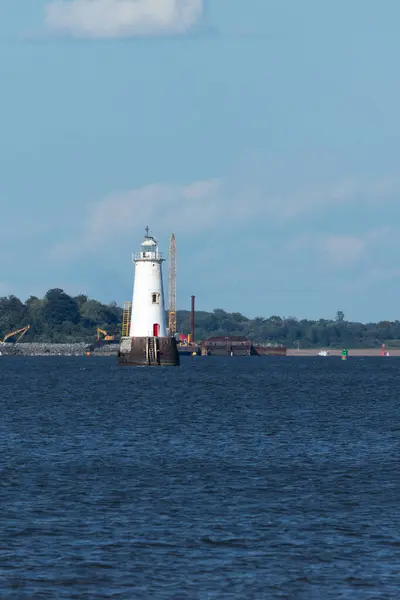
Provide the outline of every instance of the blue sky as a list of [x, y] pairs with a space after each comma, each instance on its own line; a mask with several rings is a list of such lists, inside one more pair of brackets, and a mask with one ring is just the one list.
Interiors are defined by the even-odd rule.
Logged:
[[1, 94], [0, 195], [2, 206], [0, 293], [27, 297], [57, 286], [72, 294], [83, 292], [105, 301], [131, 299], [133, 270], [130, 253], [137, 250], [146, 224], [167, 253], [170, 232], [176, 233], [178, 249], [178, 308], [189, 308], [191, 293], [196, 295], [198, 309], [223, 308], [253, 316], [333, 317], [340, 308], [350, 320], [400, 319], [397, 299], [400, 293], [399, 237], [400, 215], [399, 191], [400, 81], [398, 76], [400, 3], [396, 0], [355, 0], [284, 2], [277, 0], [79, 0], [66, 2], [2, 0], [0, 4], [0, 60]]

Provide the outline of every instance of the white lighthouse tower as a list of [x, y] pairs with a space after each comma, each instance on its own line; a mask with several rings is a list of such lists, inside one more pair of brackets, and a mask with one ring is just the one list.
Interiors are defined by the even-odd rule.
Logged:
[[129, 337], [166, 337], [166, 321], [164, 303], [164, 297], [162, 271], [162, 265], [164, 259], [158, 248], [157, 240], [153, 237], [149, 235], [149, 229], [147, 226], [145, 238], [141, 245], [140, 252], [133, 255], [132, 259], [135, 265], [135, 271], [130, 329]]
[[149, 230], [147, 226], [145, 239], [141, 242], [140, 252], [132, 256], [135, 267], [135, 272], [130, 322], [129, 321], [129, 313], [124, 310], [123, 323], [123, 334], [120, 340], [118, 356], [120, 364], [142, 366], [176, 366], [180, 364], [179, 354], [175, 337], [167, 336], [162, 271], [163, 255], [159, 252], [157, 240], [149, 234]]

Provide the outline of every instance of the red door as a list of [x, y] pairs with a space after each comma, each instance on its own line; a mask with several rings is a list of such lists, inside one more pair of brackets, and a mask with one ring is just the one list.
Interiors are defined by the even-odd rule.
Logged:
[[159, 324], [153, 324], [153, 335], [154, 337], [158, 337], [159, 335], [159, 328], [160, 328]]

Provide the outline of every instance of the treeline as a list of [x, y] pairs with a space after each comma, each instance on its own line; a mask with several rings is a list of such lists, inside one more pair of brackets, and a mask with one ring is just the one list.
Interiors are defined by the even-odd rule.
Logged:
[[[386, 321], [366, 324], [346, 321], [343, 313], [339, 310], [334, 319], [298, 320], [294, 317], [282, 318], [278, 316], [249, 318], [237, 312], [229, 313], [221, 309], [216, 309], [212, 312], [196, 311], [196, 341], [200, 341], [212, 336], [222, 336], [235, 335], [245, 336], [255, 343], [278, 343], [290, 348], [309, 348], [313, 347], [340, 348], [377, 347], [384, 343], [389, 347], [400, 346], [400, 321]], [[50, 289], [42, 299], [32, 296], [24, 302], [12, 295], [0, 298], [0, 340], [4, 339], [5, 335], [29, 324], [30, 328], [22, 341], [49, 342], [61, 343], [81, 341], [92, 342], [96, 339], [97, 328], [101, 328], [118, 339], [121, 331], [122, 309], [115, 303], [104, 304], [85, 295], [70, 296], [61, 289]], [[177, 330], [186, 334], [190, 332], [190, 311], [177, 311]]]
[[[60, 343], [84, 341], [89, 342], [95, 341], [98, 326], [111, 334], [119, 334], [122, 317], [122, 309], [115, 303], [105, 305], [96, 300], [88, 298], [86, 295], [70, 296], [61, 289], [50, 289], [42, 299], [32, 296], [24, 303], [15, 296], [0, 297], [0, 340], [4, 339], [5, 335], [21, 328], [29, 324], [30, 328], [24, 336], [22, 341], [49, 342]], [[14, 341], [15, 337], [9, 340]]]
[[[294, 317], [282, 318], [278, 316], [272, 316], [268, 318], [258, 317], [250, 319], [239, 313], [228, 313], [221, 309], [216, 309], [212, 313], [204, 312], [196, 312], [196, 339], [205, 339], [212, 336], [240, 335], [245, 336], [255, 343], [273, 343], [282, 344], [289, 348], [310, 348], [315, 347], [338, 348], [352, 348], [379, 347], [384, 343], [389, 347], [400, 347], [400, 321], [384, 321], [377, 323], [364, 323], [346, 321], [342, 311], [338, 311], [334, 319], [309, 320], [305, 319], [299, 320]], [[184, 332], [190, 331], [190, 311], [177, 311], [177, 326]]]

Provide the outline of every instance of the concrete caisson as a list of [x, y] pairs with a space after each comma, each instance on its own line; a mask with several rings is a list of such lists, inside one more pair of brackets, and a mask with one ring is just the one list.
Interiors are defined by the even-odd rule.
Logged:
[[121, 339], [118, 357], [120, 365], [143, 366], [179, 366], [180, 362], [179, 355], [175, 338], [167, 337], [136, 337], [134, 338], [129, 337]]

